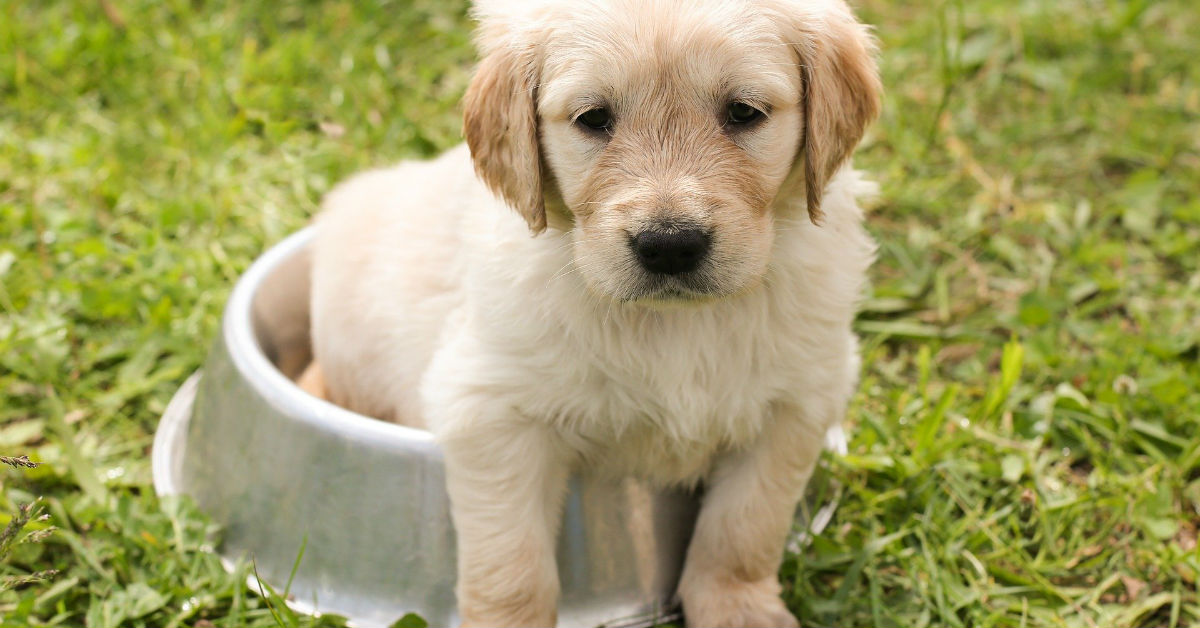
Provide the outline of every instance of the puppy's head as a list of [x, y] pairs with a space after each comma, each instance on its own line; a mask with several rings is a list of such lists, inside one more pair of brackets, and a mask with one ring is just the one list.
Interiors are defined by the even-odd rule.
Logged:
[[819, 220], [825, 184], [847, 159], [878, 110], [880, 86], [872, 57], [873, 41], [841, 0], [479, 0], [475, 9], [481, 25], [477, 37], [484, 58], [466, 94], [464, 132], [480, 177], [526, 219], [535, 234], [547, 228], [547, 206], [553, 223], [571, 231], [577, 269], [595, 290], [621, 300], [681, 300], [726, 295], [752, 285], [764, 274], [770, 254], [775, 214], [787, 210], [791, 196], [801, 197], [813, 222]]

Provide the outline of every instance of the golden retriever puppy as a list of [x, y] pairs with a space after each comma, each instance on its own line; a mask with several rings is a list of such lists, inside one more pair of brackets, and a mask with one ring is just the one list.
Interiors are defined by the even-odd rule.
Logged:
[[566, 479], [575, 470], [704, 487], [703, 503], [678, 590], [690, 626], [795, 626], [796, 620], [783, 605], [776, 573], [794, 514], [829, 428], [840, 421], [856, 381], [859, 360], [851, 325], [874, 251], [855, 198], [873, 188], [846, 164], [879, 106], [880, 88], [869, 34], [841, 0], [479, 0], [475, 8], [482, 61], [465, 97], [465, 144], [436, 159], [360, 174], [330, 193], [318, 222], [312, 307], [317, 384], [332, 400], [365, 414], [434, 431], [443, 446], [459, 552], [457, 596], [463, 623], [476, 626], [553, 626], [558, 586], [554, 548]]

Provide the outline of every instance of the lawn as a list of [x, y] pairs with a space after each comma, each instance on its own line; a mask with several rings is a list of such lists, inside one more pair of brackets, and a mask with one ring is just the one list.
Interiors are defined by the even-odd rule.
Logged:
[[[855, 161], [883, 184], [868, 221], [882, 248], [859, 325], [866, 365], [850, 415], [850, 455], [827, 461], [844, 494], [831, 527], [782, 567], [786, 598], [806, 626], [1200, 626], [1200, 426], [1200, 11], [1192, 0], [997, 0], [910, 2], [859, 0], [859, 12], [881, 38], [886, 107]], [[463, 3], [434, 0], [215, 3], [189, 0], [5, 1], [0, 2], [0, 455], [27, 455], [41, 466], [0, 469], [0, 518], [31, 519], [20, 533], [0, 535], [0, 626], [342, 626], [338, 617], [298, 618], [244, 588], [247, 564], [227, 575], [211, 551], [219, 532], [185, 501], [156, 499], [150, 487], [149, 447], [156, 423], [174, 389], [202, 362], [232, 282], [260, 251], [306, 223], [329, 186], [359, 168], [438, 152], [459, 142], [459, 100], [474, 61]]]

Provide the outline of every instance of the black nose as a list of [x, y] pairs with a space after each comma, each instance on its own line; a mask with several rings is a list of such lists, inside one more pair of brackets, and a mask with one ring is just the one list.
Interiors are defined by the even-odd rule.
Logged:
[[631, 243], [639, 261], [649, 272], [671, 275], [685, 273], [696, 269], [710, 249], [710, 236], [700, 229], [673, 229], [671, 230], [646, 230], [633, 237]]

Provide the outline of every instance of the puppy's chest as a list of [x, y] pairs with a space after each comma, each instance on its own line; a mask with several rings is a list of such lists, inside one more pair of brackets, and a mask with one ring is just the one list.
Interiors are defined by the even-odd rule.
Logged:
[[752, 321], [735, 330], [709, 321], [682, 323], [666, 319], [612, 327], [593, 338], [583, 338], [572, 347], [571, 368], [559, 372], [577, 392], [559, 414], [563, 437], [581, 454], [585, 464], [602, 467], [604, 471], [633, 474], [669, 482], [692, 481], [706, 470], [714, 456], [723, 451], [747, 446], [755, 440], [787, 385], [780, 348], [768, 335], [758, 332]]

